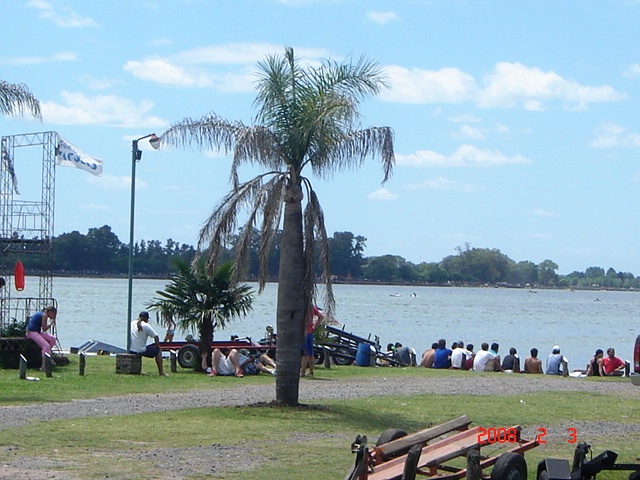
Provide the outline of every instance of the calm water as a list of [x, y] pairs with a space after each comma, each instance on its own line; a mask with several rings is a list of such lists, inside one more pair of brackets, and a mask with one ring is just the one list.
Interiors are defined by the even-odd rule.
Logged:
[[[640, 332], [640, 323], [637, 318], [640, 307], [640, 292], [571, 291], [481, 288], [460, 288], [334, 285], [337, 304], [336, 317], [345, 329], [361, 336], [378, 335], [383, 345], [398, 341], [415, 349], [419, 355], [438, 338], [445, 338], [448, 344], [459, 339], [475, 345], [477, 350], [482, 342], [498, 342], [503, 357], [513, 345], [522, 356], [526, 356], [531, 347], [538, 347], [541, 358], [546, 357], [554, 344], [559, 344], [569, 360], [569, 368], [583, 368], [596, 348], [615, 347], [619, 357], [631, 360], [635, 338]], [[125, 346], [128, 326], [127, 311], [127, 279], [54, 278], [53, 295], [59, 302], [58, 335], [63, 348], [78, 346], [88, 340], [97, 340], [118, 346]], [[232, 323], [225, 331], [217, 332], [216, 338], [225, 339], [234, 334], [258, 339], [263, 337], [266, 325], [275, 325], [276, 284], [269, 284], [263, 294], [255, 298], [253, 312], [246, 318]], [[164, 289], [167, 282], [163, 280], [134, 280], [133, 297], [134, 316], [152, 300], [156, 291]], [[152, 323], [162, 338], [164, 329]], [[38, 283], [27, 279], [27, 287]], [[176, 338], [184, 338], [178, 331]]]

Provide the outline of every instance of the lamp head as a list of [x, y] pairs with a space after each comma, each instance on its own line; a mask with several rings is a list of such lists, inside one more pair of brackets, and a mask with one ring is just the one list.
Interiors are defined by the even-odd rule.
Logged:
[[149, 144], [150, 144], [152, 148], [156, 149], [156, 150], [160, 148], [161, 138], [159, 137], [155, 134], [151, 134], [149, 140]]

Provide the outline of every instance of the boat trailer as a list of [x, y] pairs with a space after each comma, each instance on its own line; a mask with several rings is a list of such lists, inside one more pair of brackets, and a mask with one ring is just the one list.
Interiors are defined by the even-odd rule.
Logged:
[[[353, 467], [343, 480], [415, 480], [418, 475], [443, 480], [456, 480], [460, 479], [477, 480], [488, 478], [492, 480], [527, 480], [527, 468], [523, 452], [538, 446], [537, 440], [526, 440], [521, 438], [522, 427], [494, 428], [470, 427], [471, 421], [465, 414], [457, 418], [419, 431], [409, 435], [398, 429], [389, 429], [381, 434], [375, 446], [368, 446], [366, 437], [358, 435], [351, 446], [356, 457]], [[481, 447], [498, 445], [506, 448], [499, 456], [480, 456]], [[450, 461], [466, 455], [466, 469], [446, 464]], [[483, 471], [492, 466], [490, 477], [484, 475]]]

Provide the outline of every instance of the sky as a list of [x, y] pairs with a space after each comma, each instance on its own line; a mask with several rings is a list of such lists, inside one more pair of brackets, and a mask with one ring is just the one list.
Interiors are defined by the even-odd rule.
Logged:
[[[328, 234], [344, 231], [367, 237], [365, 256], [398, 255], [414, 263], [439, 261], [462, 247], [498, 249], [515, 261], [555, 261], [561, 275], [595, 266], [640, 274], [640, 224], [637, 220], [640, 193], [640, 0], [591, 1], [435, 0], [254, 0], [250, 1], [166, 0], [20, 0], [3, 2], [3, 33], [0, 37], [0, 80], [26, 84], [41, 103], [43, 119], [0, 116], [0, 136], [52, 131], [104, 163], [100, 178], [73, 167], [56, 167], [55, 235], [109, 225], [123, 243], [128, 243], [129, 230], [132, 140], [153, 133], [161, 134], [173, 123], [213, 112], [227, 119], [253, 124], [256, 63], [291, 46], [304, 64], [317, 64], [320, 60], [355, 61], [362, 57], [379, 62], [389, 87], [361, 104], [361, 127], [388, 126], [394, 130], [396, 163], [391, 179], [384, 184], [380, 159], [370, 159], [358, 170], [337, 173], [332, 179], [311, 178], [323, 206]], [[154, 151], [142, 140], [143, 159], [136, 166], [135, 240], [167, 240], [196, 245], [200, 228], [218, 201], [229, 191], [230, 159], [218, 152], [200, 152], [194, 149]], [[22, 201], [39, 200], [42, 179], [37, 155], [17, 153], [14, 160]], [[242, 169], [243, 181], [251, 178], [260, 170]]]

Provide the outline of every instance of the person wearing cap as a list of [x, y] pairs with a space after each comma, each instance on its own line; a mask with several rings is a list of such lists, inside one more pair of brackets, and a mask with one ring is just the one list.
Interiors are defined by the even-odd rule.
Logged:
[[567, 360], [560, 352], [560, 348], [558, 345], [554, 345], [552, 349], [552, 353], [548, 356], [545, 374], [568, 376], [568, 365]]
[[[160, 376], [166, 376], [168, 375], [164, 372], [162, 354], [159, 343], [159, 337], [151, 325], [149, 325], [149, 313], [145, 311], [139, 313], [138, 319], [131, 322], [130, 335], [130, 352], [139, 355], [150, 358], [155, 358], [158, 370]], [[147, 345], [147, 338], [153, 338], [154, 343]]]

